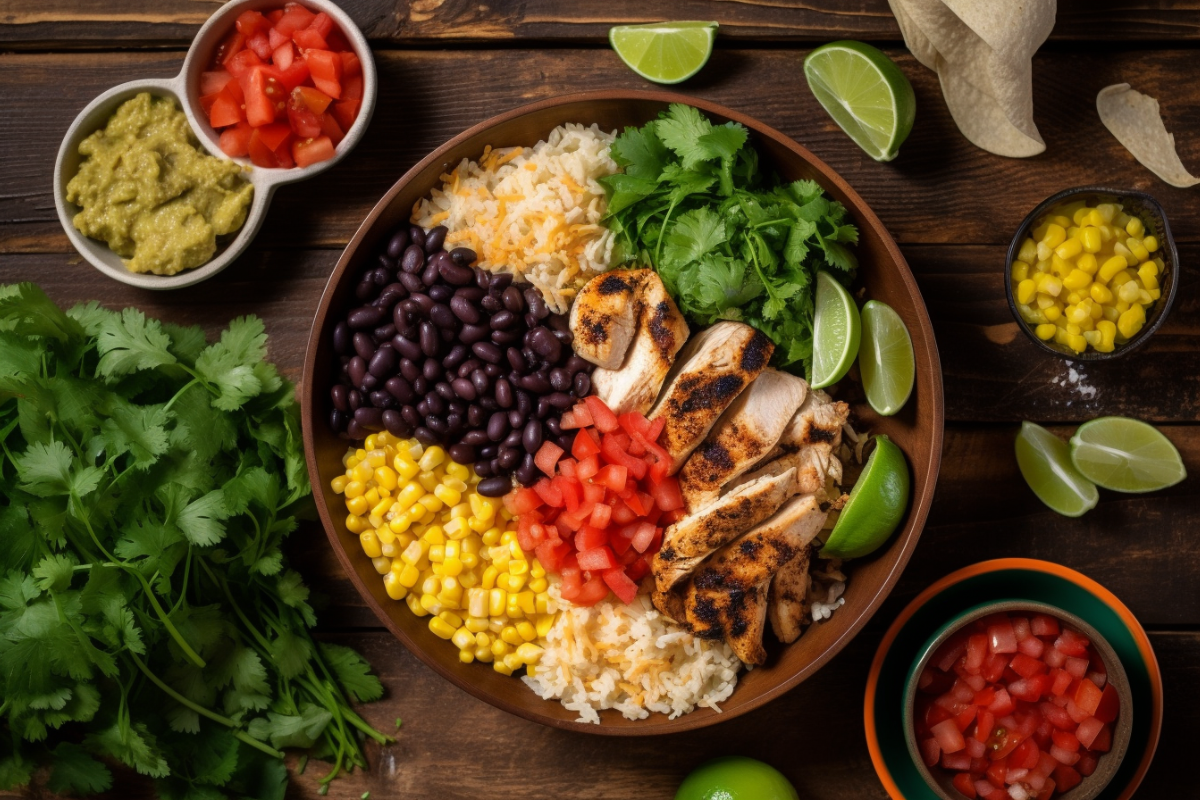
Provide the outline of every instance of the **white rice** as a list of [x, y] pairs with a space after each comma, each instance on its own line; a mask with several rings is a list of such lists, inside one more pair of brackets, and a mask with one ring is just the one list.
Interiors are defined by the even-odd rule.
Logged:
[[518, 280], [531, 283], [541, 291], [552, 311], [566, 314], [573, 296], [591, 277], [608, 270], [612, 257], [613, 233], [599, 223], [606, 207], [605, 191], [596, 179], [620, 171], [608, 152], [616, 133], [605, 133], [595, 124], [589, 127], [570, 123], [559, 127], [532, 148], [486, 148], [478, 163], [465, 158], [451, 173], [442, 175], [443, 186], [415, 204], [411, 222], [426, 228], [441, 224], [450, 229], [446, 246], [470, 246], [478, 255], [477, 265], [489, 270], [515, 273]]
[[599, 710], [616, 709], [628, 719], [645, 719], [652, 711], [667, 714], [672, 719], [702, 706], [721, 711], [717, 704], [731, 696], [742, 664], [725, 642], [700, 639], [666, 619], [653, 607], [647, 595], [640, 595], [629, 605], [604, 601], [593, 607], [576, 607], [562, 600], [556, 583], [549, 588], [551, 610], [559, 610], [534, 676], [523, 677], [524, 682], [543, 699], [559, 699], [564, 707], [579, 714], [577, 722], [600, 723]]

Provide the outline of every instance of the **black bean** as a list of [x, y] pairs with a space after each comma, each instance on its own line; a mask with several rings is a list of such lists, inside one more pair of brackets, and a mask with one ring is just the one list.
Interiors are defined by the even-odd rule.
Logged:
[[332, 334], [332, 339], [334, 350], [340, 354], [347, 354], [351, 351], [352, 343], [352, 333], [347, 323], [343, 321], [336, 324]]
[[454, 401], [458, 397], [448, 382], [444, 381], [439, 381], [434, 387], [434, 392], [443, 399], [448, 402]]
[[498, 405], [493, 397], [484, 396], [480, 398], [478, 402], [481, 407], [486, 411], [491, 412], [499, 409]]
[[429, 416], [425, 418], [426, 427], [440, 435], [446, 434], [449, 429], [448, 421], [442, 418], [433, 416]]
[[489, 467], [494, 474], [503, 475], [504, 471], [498, 456], [489, 461]]
[[511, 385], [506, 378], [501, 377], [497, 379], [494, 391], [494, 397], [500, 407], [506, 409], [512, 407], [513, 403], [513, 394]]
[[505, 475], [499, 475], [494, 477], [490, 477], [483, 480], [477, 485], [477, 490], [481, 495], [489, 497], [501, 497], [509, 492], [512, 487], [510, 478]]
[[439, 335], [442, 341], [448, 344], [455, 342], [458, 338], [457, 330], [453, 329], [439, 328]]
[[490, 390], [490, 380], [486, 373], [480, 369], [476, 369], [470, 374], [470, 379], [476, 391], [477, 395], [484, 395]]
[[514, 430], [519, 431], [525, 426], [526, 422], [525, 416], [520, 414], [516, 409], [508, 410], [508, 415], [507, 417], [510, 425]]
[[490, 332], [489, 328], [485, 325], [464, 324], [460, 332], [459, 338], [464, 344], [472, 345], [487, 338]]
[[527, 392], [518, 389], [515, 393], [515, 400], [516, 406], [526, 417], [534, 408], [534, 402], [532, 396]]
[[423, 321], [420, 326], [420, 345], [422, 353], [428, 357], [436, 357], [440, 346], [440, 340], [435, 325], [429, 321]]
[[423, 292], [415, 292], [409, 298], [420, 313], [427, 315], [430, 311], [434, 303], [433, 299]]
[[572, 384], [570, 373], [565, 368], [555, 368], [550, 371], [549, 376], [550, 383], [552, 388], [559, 392], [566, 392], [571, 390]]
[[540, 356], [553, 364], [558, 361], [562, 351], [560, 342], [548, 328], [539, 326], [533, 329], [529, 337], [529, 346]]
[[582, 372], [575, 375], [573, 383], [573, 391], [576, 397], [581, 398], [585, 397], [589, 394], [591, 387], [591, 380], [589, 374]]
[[458, 344], [453, 346], [447, 356], [443, 359], [442, 364], [446, 370], [454, 370], [469, 356], [469, 350], [467, 346], [462, 344]]
[[454, 294], [454, 290], [450, 287], [440, 283], [429, 288], [427, 294], [435, 301], [441, 303], [446, 303]]
[[344, 385], [338, 384], [331, 387], [331, 401], [336, 409], [343, 412], [347, 412], [350, 410], [348, 400], [349, 389]]
[[465, 415], [468, 404], [460, 399], [453, 399], [448, 404], [449, 413], [463, 415]]
[[357, 409], [354, 413], [354, 419], [363, 428], [374, 431], [382, 430], [383, 426], [382, 419], [383, 412], [381, 409], [364, 406]]
[[430, 412], [427, 401], [423, 398], [416, 404], [415, 408], [416, 412], [422, 417], [427, 416]]
[[462, 247], [457, 247], [450, 251], [449, 255], [458, 266], [468, 267], [476, 261], [477, 256], [476, 252], [470, 248]]
[[400, 410], [401, 415], [405, 422], [411, 427], [416, 427], [420, 424], [421, 415], [417, 411], [413, 405], [405, 405]]
[[425, 286], [430, 287], [438, 283], [441, 279], [436, 261], [431, 261], [426, 264], [420, 277]]
[[519, 384], [523, 389], [536, 395], [542, 395], [548, 393], [551, 388], [548, 380], [539, 373], [533, 373], [522, 377]]
[[575, 399], [570, 394], [563, 392], [554, 392], [546, 397], [551, 406], [561, 411], [569, 408], [575, 403]]
[[539, 419], [544, 419], [550, 415], [552, 408], [547, 396], [538, 396], [536, 403], [535, 416]]
[[402, 273], [399, 277], [399, 281], [404, 288], [409, 292], [419, 292], [425, 287], [418, 274]]
[[473, 270], [474, 282], [480, 288], [486, 290], [490, 285], [490, 273], [480, 267], [475, 267]]
[[378, 378], [384, 378], [395, 373], [397, 365], [397, 355], [395, 350], [389, 345], [380, 345], [370, 359], [368, 369], [370, 374]]
[[[565, 331], [554, 330], [553, 335], [558, 342], [569, 347], [573, 342], [573, 335], [569, 330]], [[557, 361], [558, 357], [553, 360]]]
[[390, 322], [375, 329], [372, 336], [375, 343], [381, 344], [390, 340], [393, 336], [397, 334], [397, 330], [395, 325]]
[[572, 448], [576, 432], [572, 430], [573, 431], [565, 431], [555, 438], [555, 443], [566, 452], [570, 452]]
[[407, 403], [411, 401], [414, 396], [411, 385], [407, 380], [399, 376], [392, 376], [385, 384], [385, 389], [394, 397], [402, 403]]
[[422, 365], [422, 376], [431, 381], [437, 381], [443, 377], [443, 371], [441, 363], [435, 359], [426, 359]]
[[493, 473], [488, 462], [480, 455], [479, 459], [476, 462], [474, 467], [477, 474], [482, 478], [490, 478], [493, 474]]
[[341, 410], [335, 408], [331, 410], [329, 420], [330, 427], [336, 432], [340, 432], [344, 430], [349, 418], [347, 413]]
[[525, 426], [522, 437], [522, 443], [526, 452], [531, 453], [536, 453], [543, 443], [543, 432], [542, 423], [537, 420], [530, 420]]
[[424, 246], [427, 251], [432, 252], [440, 250], [442, 248], [448, 230], [445, 226], [438, 225], [427, 232]]
[[384, 409], [391, 408], [396, 405], [396, 401], [389, 393], [384, 390], [377, 390], [370, 393], [369, 397], [371, 405], [377, 408]]
[[361, 392], [356, 389], [352, 389], [348, 395], [348, 402], [351, 413], [363, 405], [363, 398]]
[[408, 232], [410, 241], [415, 245], [425, 250], [426, 240], [426, 233], [424, 229], [414, 225], [409, 227]]
[[[479, 311], [470, 301], [465, 298], [456, 295], [451, 297], [449, 301], [449, 309], [458, 320], [464, 323], [475, 324], [479, 322], [481, 318]], [[448, 324], [442, 327], [450, 327]]]
[[398, 411], [389, 409], [384, 411], [382, 419], [384, 427], [390, 434], [402, 438], [406, 438], [411, 432], [411, 428], [404, 421], [402, 416]]
[[499, 363], [503, 356], [503, 350], [491, 342], [478, 341], [472, 344], [472, 352], [481, 359], [490, 363]]
[[516, 468], [515, 475], [518, 481], [527, 486], [532, 484], [535, 480], [537, 476], [538, 469], [535, 464], [532, 454], [526, 454], [523, 458], [520, 466]]
[[374, 284], [381, 289], [392, 281], [392, 274], [385, 267], [380, 266], [369, 273]]
[[499, 364], [489, 364], [484, 365], [483, 370], [486, 376], [490, 379], [498, 378], [503, 374], [503, 370]]
[[413, 390], [418, 394], [423, 395], [430, 391], [431, 387], [431, 383], [421, 375], [417, 375], [419, 376], [412, 381]]
[[468, 285], [457, 288], [454, 292], [455, 296], [463, 297], [472, 303], [479, 303], [486, 295], [485, 291], [477, 286]]
[[476, 455], [475, 448], [470, 445], [461, 442], [447, 447], [447, 451], [453, 461], [460, 464], [470, 464], [476, 462]]
[[392, 338], [392, 346], [406, 359], [415, 361], [421, 359], [423, 355], [420, 344], [399, 334]]
[[520, 349], [513, 347], [509, 347], [506, 351], [507, 361], [513, 369], [519, 373], [523, 374], [529, 372], [529, 366], [528, 362], [523, 355]]
[[385, 248], [387, 256], [393, 259], [399, 259], [407, 247], [409, 240], [408, 231], [404, 228], [400, 228], [395, 231]]
[[496, 297], [490, 295], [483, 297], [480, 303], [483, 309], [490, 313], [494, 313], [500, 311], [503, 307], [501, 301]]
[[464, 426], [465, 422], [462, 414], [450, 413], [446, 417], [446, 423], [448, 427], [447, 436], [456, 436], [461, 432]]
[[489, 326], [493, 331], [506, 330], [518, 321], [514, 313], [506, 309], [498, 312], [492, 316], [489, 322]]
[[360, 388], [367, 373], [367, 362], [360, 356], [356, 356], [348, 363], [348, 370], [350, 379], [353, 385]]
[[393, 306], [408, 296], [408, 291], [401, 282], [393, 282], [384, 287], [380, 295], [380, 299], [388, 306]]
[[466, 414], [468, 425], [473, 428], [478, 428], [482, 426], [487, 417], [487, 415], [482, 407], [477, 404], [471, 404], [468, 408]]
[[514, 286], [510, 286], [503, 291], [501, 297], [502, 303], [507, 310], [518, 315], [523, 314], [525, 310], [525, 304], [523, 296], [520, 290]]
[[413, 432], [413, 437], [426, 446], [431, 446], [440, 442], [440, 438], [437, 434], [427, 427], [422, 425], [415, 428]]
[[449, 306], [442, 303], [436, 303], [430, 311], [430, 318], [434, 324], [443, 329], [457, 330], [460, 322]]
[[358, 300], [365, 302], [371, 299], [375, 292], [375, 286], [373, 281], [367, 276], [355, 287], [355, 295]]
[[499, 450], [499, 445], [493, 443], [489, 443], [479, 449], [479, 458], [483, 460], [489, 460], [496, 457]]
[[559, 418], [552, 416], [545, 420], [543, 424], [550, 435], [555, 436], [561, 435], [562, 431], [561, 424]]
[[492, 342], [502, 347], [505, 347], [517, 343], [521, 337], [519, 331], [515, 330], [501, 330], [492, 332], [490, 338]]
[[417, 244], [412, 244], [407, 247], [401, 256], [400, 267], [404, 274], [416, 274], [420, 272], [424, 264], [425, 256], [424, 252]]
[[348, 422], [345, 433], [348, 438], [355, 439], [364, 439], [368, 432], [361, 428], [355, 420], [351, 418]]
[[522, 446], [523, 426], [510, 432], [500, 444], [500, 447], [519, 448]]
[[494, 442], [499, 442], [506, 436], [509, 430], [509, 421], [506, 412], [496, 411], [488, 421], [487, 432], [490, 440]]
[[469, 402], [476, 399], [477, 393], [474, 384], [469, 380], [462, 378], [457, 378], [450, 383], [457, 396]]
[[473, 428], [462, 435], [461, 442], [468, 445], [475, 447], [486, 445], [489, 441], [486, 431], [478, 428]]
[[380, 324], [383, 317], [383, 312], [378, 308], [371, 306], [362, 306], [350, 312], [346, 320], [349, 327], [357, 330], [373, 328]]
[[520, 463], [522, 455], [521, 451], [516, 448], [505, 447], [500, 450], [498, 458], [500, 468], [506, 472], [510, 471]]
[[364, 375], [361, 385], [361, 388], [365, 391], [371, 391], [378, 387], [379, 379], [368, 373]]
[[[402, 358], [400, 362], [399, 369], [401, 374], [406, 380], [411, 382], [416, 380], [422, 376], [421, 368], [417, 366], [413, 360], [408, 358]], [[422, 357], [418, 354], [418, 358]]]
[[475, 273], [470, 269], [466, 267], [460, 266], [451, 259], [447, 257], [439, 263], [437, 268], [442, 278], [449, 283], [456, 286], [464, 286], [470, 284], [475, 278]]

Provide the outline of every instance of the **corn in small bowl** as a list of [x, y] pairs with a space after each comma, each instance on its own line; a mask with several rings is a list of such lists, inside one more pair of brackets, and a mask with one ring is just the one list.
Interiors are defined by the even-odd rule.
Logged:
[[[1006, 258], [1004, 281], [1009, 307], [1021, 330], [1042, 350], [1072, 361], [1102, 361], [1117, 358], [1139, 347], [1161, 327], [1174, 302], [1178, 280], [1178, 252], [1163, 208], [1153, 197], [1143, 192], [1096, 187], [1081, 187], [1061, 191], [1039, 204], [1023, 221], [1012, 240]], [[1055, 224], [1072, 240], [1083, 238], [1069, 235], [1081, 227], [1106, 228], [1111, 234], [1134, 240], [1139, 246], [1148, 241], [1155, 249], [1144, 259], [1133, 257], [1150, 265], [1139, 275], [1139, 266], [1129, 265], [1126, 270], [1141, 287], [1156, 285], [1149, 304], [1144, 306], [1135, 300], [1125, 305], [1137, 306], [1131, 314], [1085, 322], [1080, 330], [1065, 330], [1067, 313], [1081, 314], [1083, 305], [1104, 312], [1103, 305], [1111, 305], [1104, 296], [1111, 270], [1098, 262], [1095, 270], [1055, 270], [1056, 245], [1052, 245], [1054, 229], [1048, 242], [1046, 229]], [[1079, 298], [1083, 303], [1058, 303], [1048, 310], [1038, 308], [1038, 302], [1047, 299], [1039, 280], [1064, 283], [1058, 293], [1070, 297], [1072, 280], [1088, 276], [1088, 288]], [[1064, 205], [1106, 212], [1119, 205], [1111, 219], [1057, 222], [1049, 218], [1051, 211]], [[1021, 259], [1031, 254], [1030, 241], [1039, 253], [1032, 262]], [[1054, 315], [1056, 319], [1038, 317], [1038, 312]], [[1041, 249], [1051, 253], [1048, 259], [1041, 259]], [[1078, 263], [1080, 254], [1076, 254], [1072, 268]], [[1047, 269], [1041, 270], [1038, 262], [1045, 262]], [[1111, 301], [1120, 302], [1121, 298], [1115, 294]], [[1018, 275], [1013, 271], [1023, 269], [1026, 274]], [[1128, 277], [1120, 271], [1115, 278]]]
[[331, 480], [331, 489], [343, 498], [346, 508], [345, 528], [355, 534], [392, 600], [404, 602], [415, 616], [428, 619], [429, 631], [457, 647], [461, 663], [488, 662], [495, 671], [508, 676], [522, 669], [533, 675], [555, 616], [547, 609], [549, 579], [539, 561], [519, 548], [514, 520], [499, 498], [484, 497], [475, 490], [480, 479], [471, 467], [453, 462], [440, 446], [423, 447], [416, 439], [400, 439], [383, 432], [368, 436], [362, 448], [351, 448], [343, 458], [345, 473]]

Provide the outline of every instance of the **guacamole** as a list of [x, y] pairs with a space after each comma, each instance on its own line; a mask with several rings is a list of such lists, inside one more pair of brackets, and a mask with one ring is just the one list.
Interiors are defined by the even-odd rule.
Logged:
[[103, 128], [86, 138], [78, 147], [84, 159], [67, 187], [67, 199], [82, 209], [72, 220], [76, 228], [88, 237], [104, 241], [115, 252], [122, 256], [131, 272], [170, 275], [202, 265], [211, 259], [217, 248], [217, 237], [231, 233], [243, 226], [253, 195], [253, 186], [243, 179], [241, 165], [208, 155], [199, 146], [186, 117], [171, 98], [141, 93], [121, 105]]

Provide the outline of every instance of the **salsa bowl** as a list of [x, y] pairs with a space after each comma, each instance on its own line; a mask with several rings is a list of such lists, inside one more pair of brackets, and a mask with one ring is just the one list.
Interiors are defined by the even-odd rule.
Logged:
[[[375, 206], [344, 251], [323, 293], [311, 332], [303, 370], [302, 415], [305, 451], [318, 512], [336, 555], [360, 594], [385, 626], [419, 658], [451, 682], [492, 705], [545, 725], [607, 735], [651, 735], [699, 728], [746, 713], [774, 699], [817, 672], [859, 632], [887, 596], [911, 556], [929, 511], [940, 464], [944, 420], [942, 378], [932, 327], [916, 283], [898, 247], [878, 218], [846, 182], [813, 154], [779, 132], [740, 113], [706, 101], [662, 91], [603, 91], [552, 98], [507, 112], [463, 132], [410, 169]], [[869, 558], [850, 564], [844, 605], [827, 621], [814, 624], [791, 646], [770, 645], [767, 664], [741, 674], [738, 685], [719, 713], [705, 707], [671, 720], [659, 713], [634, 722], [613, 711], [603, 711], [600, 724], [582, 724], [559, 703], [541, 699], [520, 681], [476, 664], [460, 664], [456, 650], [435, 636], [404, 604], [390, 599], [356, 535], [346, 530], [344, 502], [331, 488], [331, 479], [345, 471], [341, 461], [348, 444], [329, 429], [330, 377], [335, 355], [330, 339], [340, 314], [352, 299], [357, 275], [396, 225], [407, 221], [416, 201], [439, 184], [439, 176], [464, 158], [477, 158], [486, 146], [533, 145], [563, 123], [597, 124], [606, 131], [645, 124], [673, 103], [691, 104], [719, 122], [733, 120], [746, 126], [763, 160], [785, 180], [813, 179], [845, 206], [860, 230], [861, 281], [870, 297], [889, 303], [900, 315], [911, 333], [916, 359], [916, 389], [902, 413], [886, 418], [875, 415], [864, 401], [853, 404], [859, 428], [887, 435], [905, 451], [913, 473], [913, 496], [906, 517], [889, 543]]]

